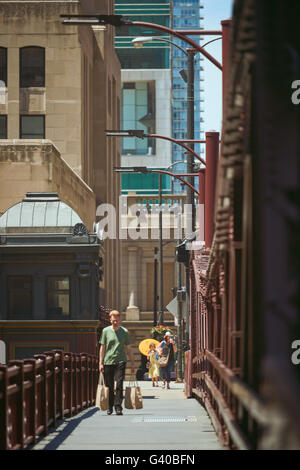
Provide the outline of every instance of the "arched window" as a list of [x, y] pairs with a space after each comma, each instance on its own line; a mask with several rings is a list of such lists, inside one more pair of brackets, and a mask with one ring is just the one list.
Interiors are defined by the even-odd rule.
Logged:
[[33, 87], [45, 87], [45, 49], [41, 47], [31, 46], [29, 47], [25, 47], [20, 49], [20, 88]]
[[5, 87], [7, 87], [7, 49], [3, 47], [0, 47], [0, 86], [3, 86], [3, 82]]

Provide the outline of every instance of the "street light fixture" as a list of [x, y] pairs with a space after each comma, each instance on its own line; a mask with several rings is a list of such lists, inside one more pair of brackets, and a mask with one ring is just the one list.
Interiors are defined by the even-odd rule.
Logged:
[[[189, 48], [185, 50], [177, 44], [167, 39], [162, 38], [163, 41], [169, 43], [177, 48], [187, 56], [188, 67], [187, 71], [181, 69], [180, 73], [183, 79], [187, 84], [187, 138], [193, 140], [194, 138], [194, 56], [197, 51], [193, 48]], [[192, 232], [194, 232], [195, 226], [195, 210], [193, 193], [189, 187], [187, 190], [187, 203], [192, 206], [191, 222]], [[132, 40], [135, 47], [143, 48], [143, 43], [159, 40], [155, 37], [138, 37]], [[195, 152], [193, 148], [189, 147], [189, 152], [187, 158], [187, 172], [191, 172], [193, 167], [193, 159], [191, 154], [200, 158]], [[189, 178], [189, 183], [194, 185], [194, 181], [193, 178]]]
[[[63, 21], [63, 24], [76, 24], [76, 18], [90, 18], [91, 24], [95, 24], [95, 19], [98, 19], [100, 25], [110, 24], [114, 26], [136, 26], [158, 30], [176, 37], [185, 42], [191, 47], [187, 49], [188, 55], [188, 108], [193, 107], [194, 84], [191, 78], [194, 73], [194, 54], [199, 52], [218, 68], [223, 71], [223, 66], [210, 54], [200, 45], [189, 37], [189, 35], [214, 35], [218, 34], [222, 35], [223, 41], [223, 56], [224, 72], [227, 70], [227, 48], [229, 43], [228, 26], [229, 22], [222, 22], [222, 31], [208, 31], [200, 30], [192, 31], [184, 30], [186, 31], [174, 30], [165, 26], [147, 22], [133, 21], [128, 18], [123, 18], [122, 15], [60, 15], [67, 19]], [[205, 191], [209, 196], [210, 203], [215, 197], [214, 187], [216, 176], [214, 165], [216, 164], [214, 160], [211, 165], [207, 168], [206, 177], [209, 172], [210, 180], [206, 182], [210, 184], [210, 189], [206, 183]], [[216, 132], [206, 133], [209, 143], [206, 147], [207, 156], [209, 152], [214, 158], [218, 153], [219, 138]], [[187, 136], [188, 141], [193, 142], [193, 114], [189, 109], [188, 114], [188, 127], [190, 131]], [[227, 74], [223, 73], [223, 115], [226, 108], [225, 95], [224, 91], [226, 87], [227, 79]], [[212, 210], [205, 199], [205, 219], [208, 212], [209, 217], [209, 225], [212, 226]], [[188, 154], [189, 165], [187, 165], [187, 172], [191, 169], [192, 160], [190, 154]], [[187, 191], [188, 203], [190, 203], [191, 191]], [[189, 310], [189, 296], [187, 296], [187, 313]], [[212, 233], [209, 233], [209, 241], [211, 243]], [[184, 183], [192, 187], [194, 187], [185, 180]], [[208, 240], [205, 234], [205, 238], [206, 244]], [[178, 174], [173, 176], [178, 178]], [[200, 172], [199, 174], [199, 182], [200, 180]], [[187, 285], [187, 293], [188, 291], [188, 283]]]
[[[207, 165], [206, 164], [205, 160], [200, 157], [191, 147], [185, 144], [183, 140], [179, 140], [169, 137], [157, 134], [148, 134], [144, 133], [144, 130], [106, 130], [105, 132], [107, 137], [134, 137], [142, 139], [147, 138], [156, 138], [160, 139], [167, 140], [180, 146], [184, 148], [187, 152], [193, 154], [203, 165]], [[206, 143], [206, 140], [191, 140], [192, 143]]]
[[[103, 25], [109, 24], [116, 27], [129, 26], [138, 26], [158, 30], [177, 37], [190, 45], [190, 47], [201, 53], [218, 68], [222, 71], [222, 65], [200, 45], [187, 36], [189, 31], [180, 31], [174, 30], [166, 26], [145, 22], [133, 21], [128, 18], [125, 18], [121, 15], [86, 15], [67, 14], [59, 16], [64, 19], [61, 24], [70, 25], [80, 25], [85, 24], [96, 25], [94, 24]], [[199, 30], [197, 35], [211, 35], [220, 34], [220, 32], [212, 31], [203, 31]]]
[[[64, 15], [59, 15], [64, 19], [62, 23], [68, 25], [73, 25], [80, 24], [80, 18], [84, 20], [85, 24], [95, 24], [95, 20], [97, 20], [99, 25], [103, 25], [108, 24], [119, 27], [131, 25], [131, 26], [147, 28], [157, 30], [169, 34], [178, 38], [191, 46], [186, 52], [190, 52], [189, 57], [193, 60], [189, 60], [189, 68], [193, 71], [194, 60], [194, 53], [199, 52], [218, 68], [223, 71], [223, 66], [210, 54], [200, 45], [196, 42], [192, 40], [189, 36], [194, 35], [200, 36], [217, 35], [221, 35], [223, 40], [223, 54], [224, 72], [227, 70], [227, 49], [229, 41], [228, 29], [229, 21], [222, 22], [222, 31], [188, 30], [174, 30], [165, 26], [147, 22], [133, 21], [120, 15], [83, 15], [66, 14]], [[226, 107], [226, 103], [224, 99], [227, 78], [227, 74], [223, 73], [223, 114]], [[188, 90], [188, 106], [190, 106], [192, 100], [189, 93], [193, 93], [194, 86], [189, 78], [190, 90]], [[187, 138], [189, 142], [193, 142], [193, 137], [191, 138], [188, 134]], [[191, 121], [188, 118], [188, 123]]]
[[[184, 184], [186, 185], [200, 197], [200, 192], [192, 185], [187, 181], [182, 178], [185, 177], [194, 177], [199, 176], [198, 173], [185, 173], [183, 174], [173, 173], [166, 170], [154, 169], [149, 169], [146, 167], [142, 167], [136, 166], [138, 167], [114, 167], [114, 171], [118, 173], [125, 173], [123, 172], [131, 173], [129, 172], [136, 173], [144, 173], [142, 174], [151, 173], [165, 174], [167, 175], [175, 178], [179, 180]], [[205, 170], [202, 168], [198, 171], [202, 172]]]
[[[195, 228], [194, 207], [194, 194], [196, 193], [199, 198], [199, 203], [202, 204], [204, 199], [203, 190], [204, 192], [203, 176], [204, 168], [199, 168], [198, 175], [195, 173], [188, 173], [184, 175], [173, 174], [167, 171], [161, 170], [147, 170], [146, 167], [134, 167], [134, 170], [140, 170], [141, 173], [150, 172], [154, 172], [167, 174], [179, 180], [188, 187], [187, 194], [187, 203], [192, 205], [192, 214], [191, 221], [192, 231], [193, 233]], [[184, 148], [188, 152], [187, 161], [187, 171], [193, 171], [193, 166], [192, 153], [202, 164], [206, 165], [206, 162], [190, 147], [185, 144], [184, 141], [178, 141], [175, 139], [169, 137], [153, 134], [145, 134], [143, 130], [106, 130], [106, 136], [125, 137], [137, 137], [142, 139], [148, 137], [160, 138], [171, 141]], [[163, 324], [162, 293], [162, 286], [163, 282], [162, 273], [162, 213], [160, 209], [159, 216], [160, 238], [160, 244], [159, 253], [160, 259], [159, 264], [160, 292], [159, 297], [160, 301], [159, 312], [159, 322]], [[199, 176], [199, 192], [190, 181], [194, 182], [194, 176]], [[190, 125], [188, 137], [190, 141], [194, 143], [192, 128]], [[186, 266], [186, 284], [189, 285], [189, 266]], [[160, 207], [161, 205], [161, 174], [159, 177], [159, 181]], [[187, 295], [186, 308], [187, 306], [186, 318], [188, 318], [189, 304], [189, 299]], [[193, 113], [191, 105], [189, 108], [189, 116]], [[194, 76], [190, 74], [189, 78], [190, 83]], [[184, 180], [183, 176], [188, 176], [188, 181]], [[188, 331], [186, 334], [186, 340], [188, 343]], [[201, 142], [205, 143], [207, 142], [202, 140]]]
[[114, 167], [114, 171], [118, 173], [140, 173], [144, 174], [153, 173], [159, 173], [159, 314], [158, 323], [161, 324], [163, 323], [163, 255], [162, 232], [162, 188], [161, 175], [166, 174], [170, 176], [179, 179], [183, 183], [191, 187], [191, 189], [195, 192], [200, 196], [199, 191], [194, 187], [189, 184], [183, 177], [188, 176], [197, 176], [197, 174], [175, 174], [165, 170], [154, 169], [150, 169], [144, 166], [138, 166], [134, 167]]
[[176, 47], [182, 51], [185, 55], [188, 55], [186, 51], [180, 46], [173, 42], [165, 38], [153, 36], [149, 37], [144, 36], [146, 37], [136, 37], [136, 38], [132, 40], [132, 42], [135, 48], [142, 48], [144, 43], [156, 41], [165, 42], [170, 44]]

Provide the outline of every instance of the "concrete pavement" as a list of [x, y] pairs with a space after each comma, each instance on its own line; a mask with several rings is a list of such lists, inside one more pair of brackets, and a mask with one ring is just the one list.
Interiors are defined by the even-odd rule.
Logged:
[[161, 389], [161, 381], [159, 388], [153, 387], [151, 382], [138, 382], [142, 389], [143, 399], [143, 409], [137, 410], [131, 410], [123, 409], [123, 416], [109, 415], [95, 407], [89, 408], [71, 418], [63, 419], [55, 429], [51, 430], [48, 435], [37, 443], [32, 450], [152, 450], [218, 450], [222, 449], [206, 411], [195, 399], [185, 399], [183, 384], [171, 382], [171, 390]]

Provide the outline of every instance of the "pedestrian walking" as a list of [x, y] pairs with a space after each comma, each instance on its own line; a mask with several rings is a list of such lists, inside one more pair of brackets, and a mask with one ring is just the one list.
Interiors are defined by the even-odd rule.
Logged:
[[[131, 342], [129, 333], [127, 329], [121, 326], [120, 313], [116, 310], [112, 310], [109, 314], [111, 325], [103, 329], [100, 340], [99, 363], [99, 371], [103, 372], [105, 384], [109, 389], [109, 407], [106, 414], [111, 415], [113, 412], [113, 407], [114, 407], [117, 415], [122, 415], [123, 387], [123, 382], [125, 377], [125, 373], [127, 358], [126, 353], [129, 355], [131, 363], [131, 373], [134, 374], [134, 361], [133, 352], [130, 346]], [[114, 381], [116, 381], [116, 390], [114, 390]]]
[[149, 350], [147, 358], [150, 364], [150, 367], [148, 372], [149, 376], [152, 380], [152, 385], [154, 388], [154, 386], [158, 387], [159, 368], [158, 364], [158, 360], [159, 356], [154, 343], [149, 344]]
[[175, 354], [177, 351], [177, 347], [172, 335], [169, 331], [165, 333], [163, 341], [158, 345], [157, 349], [161, 358], [163, 356], [168, 357], [167, 363], [164, 367], [160, 367], [160, 375], [163, 380], [162, 388], [164, 388], [167, 383], [167, 389], [170, 389], [171, 371], [173, 370], [175, 359]]

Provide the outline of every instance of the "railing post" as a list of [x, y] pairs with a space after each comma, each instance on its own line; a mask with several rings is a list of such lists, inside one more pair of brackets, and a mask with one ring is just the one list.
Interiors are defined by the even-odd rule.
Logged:
[[[53, 421], [54, 427], [56, 424], [56, 404], [57, 400], [56, 383], [55, 362], [55, 352], [53, 351], [48, 351], [44, 353], [52, 358], [52, 360], [50, 366], [50, 370], [52, 374], [52, 380], [50, 384], [52, 383], [52, 387], [48, 387], [48, 401], [52, 400], [54, 402], [48, 404], [50, 411], [52, 408], [53, 412]], [[51, 416], [48, 416], [48, 419], [51, 419]]]
[[10, 361], [8, 365], [11, 366], [16, 365], [19, 369], [19, 370], [16, 382], [19, 387], [19, 399], [16, 404], [16, 411], [19, 418], [17, 421], [20, 425], [20, 429], [15, 429], [16, 436], [20, 435], [20, 441], [21, 449], [24, 449], [25, 434], [25, 430], [24, 426], [25, 422], [24, 418], [25, 414], [25, 410], [26, 404], [24, 398], [24, 360], [14, 360]]
[[30, 378], [32, 383], [31, 392], [31, 397], [32, 405], [27, 416], [30, 422], [29, 424], [29, 428], [31, 429], [33, 440], [33, 444], [37, 443], [36, 442], [36, 438], [37, 420], [36, 415], [37, 417], [37, 399], [36, 376], [36, 360], [34, 359], [25, 359], [24, 361], [24, 365], [28, 364], [32, 366], [32, 370], [30, 374]]
[[46, 355], [42, 354], [38, 355], [34, 355], [34, 359], [39, 359], [43, 361], [42, 368], [42, 374], [44, 378], [42, 404], [44, 404], [42, 411], [44, 424], [44, 433], [48, 435], [48, 396], [47, 375], [47, 370]]
[[86, 387], [86, 405], [88, 408], [90, 401], [90, 378], [89, 359], [89, 355], [86, 353], [81, 353], [84, 358], [85, 356], [86, 371], [85, 375]]
[[81, 410], [83, 407], [85, 393], [84, 388], [84, 379], [83, 381], [84, 374], [83, 353], [80, 353], [79, 360], [79, 402]]
[[185, 359], [185, 366], [184, 370], [185, 382], [185, 393], [187, 398], [191, 398], [192, 397], [191, 382], [191, 350], [187, 350], [189, 351], [185, 351], [184, 357]]
[[99, 356], [95, 357], [93, 357], [93, 404], [95, 403], [96, 397], [97, 387], [99, 380]]
[[89, 357], [87, 353], [85, 353], [85, 357], [86, 371], [85, 375], [86, 379], [86, 404], [87, 408], [89, 406], [89, 402], [90, 396], [89, 397], [90, 391], [90, 381], [89, 364]]
[[57, 391], [57, 401], [56, 408], [59, 413], [59, 415], [63, 420], [64, 416], [64, 388], [65, 390], [64, 383], [64, 352], [61, 350], [54, 350], [53, 352], [58, 356], [59, 356], [56, 362], [58, 365], [57, 377], [56, 381]]
[[77, 366], [78, 358], [78, 354], [74, 353], [72, 353], [73, 359], [73, 382], [74, 380], [73, 387], [73, 401], [74, 399], [73, 405], [75, 413], [76, 414], [77, 414], [78, 408], [78, 385], [77, 387], [78, 381], [78, 371]]
[[74, 360], [74, 354], [72, 353], [70, 353], [68, 354], [70, 359], [69, 364], [69, 383], [70, 387], [69, 389], [70, 397], [69, 401], [70, 409], [70, 415], [71, 417], [73, 416], [73, 412], [74, 394], [73, 396], [74, 382], [73, 376], [74, 374], [73, 368]]
[[9, 432], [8, 411], [8, 376], [7, 374], [8, 370], [7, 366], [0, 366], [0, 450], [9, 450], [11, 446], [9, 440]]
[[72, 416], [73, 400], [73, 369], [72, 371], [73, 364], [72, 353], [64, 353], [64, 388], [64, 403], [66, 403], [66, 405], [64, 405], [64, 410], [69, 411], [70, 416]]

